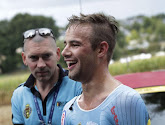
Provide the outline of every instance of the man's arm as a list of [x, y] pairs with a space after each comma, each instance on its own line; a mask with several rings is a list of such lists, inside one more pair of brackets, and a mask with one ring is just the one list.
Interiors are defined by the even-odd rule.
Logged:
[[11, 104], [12, 108], [12, 119], [13, 125], [23, 125], [23, 119], [21, 109], [20, 107], [22, 105], [18, 103], [20, 103], [20, 99], [19, 101], [18, 98], [20, 95], [19, 96], [15, 90], [11, 99], [11, 102], [12, 106]]

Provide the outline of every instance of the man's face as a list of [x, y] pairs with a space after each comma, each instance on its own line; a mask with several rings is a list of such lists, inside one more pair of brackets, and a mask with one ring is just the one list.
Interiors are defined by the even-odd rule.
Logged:
[[35, 42], [31, 40], [27, 41], [24, 46], [25, 50], [22, 54], [22, 56], [24, 64], [28, 66], [30, 70], [33, 75], [38, 81], [42, 81], [42, 82], [51, 80], [54, 76], [57, 70], [57, 61], [59, 61], [60, 57], [60, 52], [59, 48], [56, 48], [56, 44], [55, 42], [50, 40], [51, 39], [44, 39], [43, 41], [39, 42]]
[[96, 52], [92, 50], [91, 44], [89, 40], [89, 37], [92, 31], [92, 27], [88, 25], [86, 25], [80, 26], [82, 25], [74, 26], [74, 25], [67, 29], [64, 43], [65, 45], [65, 47], [63, 51], [62, 52], [63, 57], [64, 55], [64, 60], [65, 60], [68, 66], [69, 73], [69, 77], [74, 80], [79, 81], [84, 83], [90, 80], [92, 77], [93, 72], [96, 67], [95, 66], [96, 62], [97, 64], [96, 57]]

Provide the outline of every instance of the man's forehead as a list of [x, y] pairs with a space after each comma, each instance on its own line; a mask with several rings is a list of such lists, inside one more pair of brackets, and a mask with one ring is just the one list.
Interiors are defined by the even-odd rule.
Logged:
[[37, 49], [42, 48], [40, 49], [47, 48], [51, 49], [52, 47], [53, 51], [55, 47], [56, 48], [57, 47], [55, 42], [49, 39], [43, 39], [43, 40], [39, 42], [40, 41], [35, 41], [32, 39], [33, 40], [29, 40], [24, 43], [24, 51], [28, 50], [29, 51], [35, 49], [33, 48]]

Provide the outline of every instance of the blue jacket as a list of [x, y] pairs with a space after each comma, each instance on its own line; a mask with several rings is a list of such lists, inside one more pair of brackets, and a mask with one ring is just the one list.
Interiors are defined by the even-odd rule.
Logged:
[[41, 114], [45, 123], [48, 124], [48, 121], [52, 104], [53, 100], [54, 94], [56, 91], [57, 86], [59, 86], [59, 90], [55, 101], [55, 105], [52, 117], [52, 125], [60, 125], [61, 123], [61, 116], [64, 105], [74, 97], [82, 93], [81, 83], [74, 81], [68, 78], [65, 71], [58, 65], [60, 69], [60, 73], [58, 83], [57, 81], [58, 84], [54, 86], [54, 87], [48, 94], [44, 100], [45, 101], [42, 101], [41, 96], [36, 86], [34, 86], [35, 79], [32, 74], [29, 77], [27, 81], [19, 86], [13, 93], [12, 100], [11, 98], [12, 108], [12, 120], [13, 124], [28, 125], [41, 125], [41, 121], [39, 120], [39, 116], [37, 112], [36, 104], [34, 101], [34, 95], [36, 97]]

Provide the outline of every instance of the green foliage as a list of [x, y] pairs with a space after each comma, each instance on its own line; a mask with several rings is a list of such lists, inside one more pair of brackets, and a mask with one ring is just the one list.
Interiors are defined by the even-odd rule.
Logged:
[[118, 62], [115, 63], [110, 65], [109, 66], [109, 70], [111, 74], [112, 75], [116, 75], [123, 74], [127, 72], [128, 72], [128, 65], [125, 63], [122, 64]]
[[[124, 34], [124, 37], [119, 35], [118, 38], [123, 42], [118, 43], [120, 44], [116, 46], [113, 59], [116, 60], [122, 57], [123, 56], [133, 55], [141, 53], [152, 53], [152, 54], [160, 50], [161, 49], [160, 42], [165, 42], [165, 14], [158, 14], [158, 15], [150, 17], [142, 16], [131, 17], [124, 21], [120, 21], [120, 26], [121, 32], [125, 33]], [[128, 50], [127, 48], [127, 44], [129, 44], [133, 39], [136, 44], [141, 44], [145, 41], [147, 41], [149, 43], [149, 47], [147, 48], [135, 48], [131, 50]], [[121, 45], [120, 43], [121, 43], [125, 44], [123, 46], [119, 46]]]
[[[61, 48], [60, 49], [60, 51], [61, 53], [64, 48], [64, 44], [63, 41], [57, 41], [56, 45], [57, 43], [57, 47]], [[67, 66], [64, 60], [64, 58], [61, 54], [60, 61], [58, 62], [62, 67], [66, 68]]]
[[137, 22], [133, 23], [133, 24], [131, 28], [132, 30], [136, 30], [138, 33], [141, 29], [141, 24]]
[[157, 25], [155, 30], [156, 38], [155, 36], [155, 41], [161, 41], [165, 40], [165, 24], [161, 21], [163, 20], [159, 20], [158, 22], [157, 20]]
[[164, 41], [165, 39], [165, 14], [158, 14], [158, 15], [150, 17], [142, 16], [133, 17], [128, 19], [127, 21], [131, 23], [128, 23], [125, 27], [123, 24], [123, 28], [124, 26], [130, 33], [129, 38], [127, 35], [127, 41], [129, 41], [133, 39], [135, 39], [141, 41], [141, 39], [145, 40], [146, 38], [144, 37], [147, 37], [147, 41], [150, 42], [157, 42]]
[[115, 47], [112, 59], [115, 60], [119, 59], [123, 54], [124, 56], [123, 49], [121, 46], [120, 48], [118, 44], [116, 44], [116, 47]]
[[[11, 71], [17, 68], [18, 64], [18, 63], [22, 63], [22, 61], [21, 56], [16, 53], [16, 49], [20, 47], [22, 47], [23, 44], [22, 33], [27, 30], [30, 29], [45, 27], [51, 28], [53, 30], [55, 37], [57, 37], [58, 39], [59, 33], [59, 29], [56, 25], [54, 20], [50, 17], [38, 16], [32, 16], [28, 14], [17, 14], [17, 15], [10, 20], [11, 21], [7, 21], [5, 20], [0, 22], [0, 60], [2, 55], [6, 57], [6, 60], [3, 60], [2, 64], [1, 62], [0, 65], [1, 69], [3, 73]], [[0, 61], [2, 61], [1, 59]]]
[[119, 31], [117, 35], [116, 42], [116, 46], [114, 50], [113, 59], [116, 60], [120, 58], [124, 53], [123, 54], [124, 48], [127, 44], [125, 38], [124, 32], [120, 31]]
[[112, 75], [116, 75], [130, 73], [141, 72], [150, 71], [162, 69], [165, 69], [165, 57], [163, 56], [161, 57], [153, 57], [150, 59], [141, 60], [137, 60], [126, 63], [119, 63], [119, 62], [109, 65], [109, 70]]
[[146, 52], [152, 52], [152, 53], [160, 51], [160, 47], [161, 48], [159, 43], [157, 42], [153, 42], [152, 44], [151, 42], [149, 48], [147, 48]]
[[128, 41], [136, 39], [140, 38], [139, 37], [139, 35], [137, 31], [135, 30], [131, 30], [131, 33], [129, 37], [128, 35], [128, 39], [127, 37]]
[[121, 48], [125, 47], [127, 44], [125, 40], [125, 36], [124, 32], [120, 30], [117, 35], [116, 42], [117, 40], [117, 45]]
[[16, 65], [18, 65], [18, 61], [20, 60], [20, 56], [16, 55], [14, 55], [14, 59], [13, 60], [13, 55], [7, 55], [7, 57], [4, 62], [3, 60], [1, 64], [0, 64], [3, 72], [4, 71], [10, 71], [15, 69]]
[[29, 73], [22, 73], [22, 72], [18, 74], [16, 73], [17, 74], [2, 75], [0, 77], [0, 105], [10, 104], [11, 97], [14, 90], [15, 89], [17, 88], [19, 84], [23, 83], [28, 77]]

